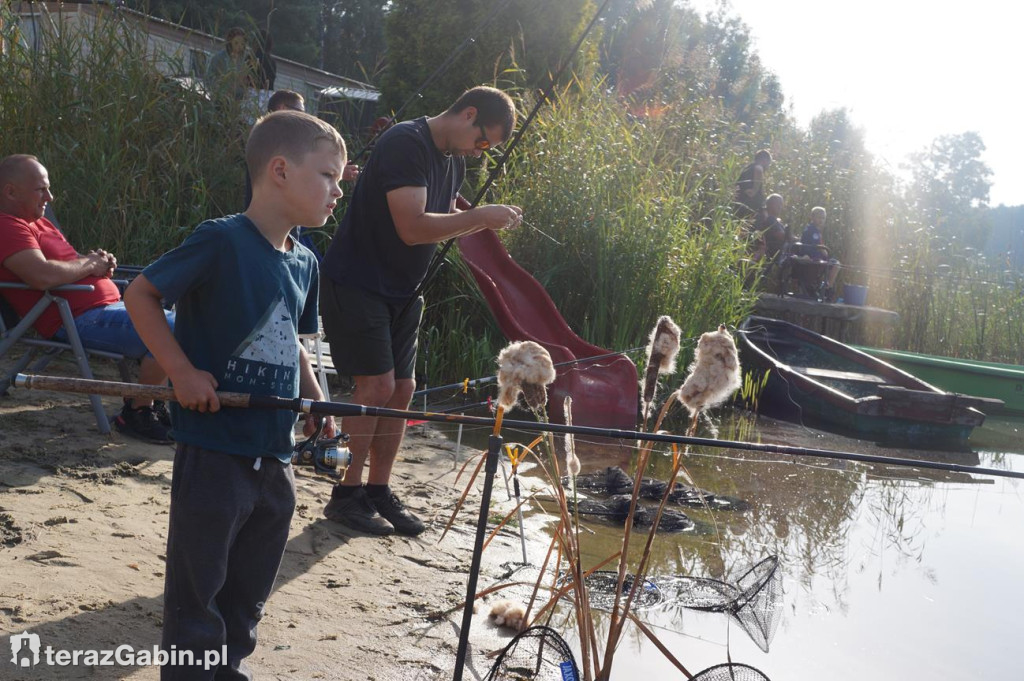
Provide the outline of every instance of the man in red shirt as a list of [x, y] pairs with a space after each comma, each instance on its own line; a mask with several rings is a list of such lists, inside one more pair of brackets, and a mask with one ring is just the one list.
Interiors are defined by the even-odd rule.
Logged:
[[[125, 310], [117, 287], [110, 279], [116, 266], [115, 256], [101, 249], [80, 255], [67, 241], [59, 230], [43, 216], [46, 205], [53, 199], [46, 169], [33, 155], [16, 154], [0, 160], [0, 281], [25, 283], [37, 290], [4, 290], [3, 294], [17, 314], [24, 316], [41, 297], [40, 291], [67, 284], [91, 284], [95, 290], [66, 292], [61, 294], [69, 303], [78, 333], [86, 347], [120, 353], [140, 360], [139, 381], [144, 384], [163, 385], [167, 376], [149, 353], [135, 331]], [[149, 400], [128, 400], [113, 424], [122, 432], [155, 442], [169, 442], [166, 411]], [[67, 340], [57, 309], [51, 305], [33, 326], [42, 337], [62, 341]], [[167, 312], [168, 319], [173, 325], [173, 313]]]

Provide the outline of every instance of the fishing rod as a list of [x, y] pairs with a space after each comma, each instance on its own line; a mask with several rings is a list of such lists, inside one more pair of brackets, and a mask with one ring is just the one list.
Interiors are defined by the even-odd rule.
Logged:
[[[477, 26], [472, 29], [463, 42], [459, 44], [416, 90], [390, 117], [392, 121], [396, 120], [412, 102], [421, 97], [424, 90], [437, 78], [448, 69], [461, 54], [471, 45], [476, 42], [476, 36], [494, 20], [504, 9], [510, 5], [512, 0], [504, 0], [504, 2], [495, 6], [492, 12], [481, 21]], [[363, 157], [386, 128], [385, 127], [376, 131], [358, 153], [353, 157], [352, 162], [356, 162]]]
[[[498, 380], [496, 375], [469, 380], [465, 380], [462, 382], [428, 388], [414, 392], [413, 397], [417, 397], [447, 390], [458, 389], [466, 389]], [[644, 349], [641, 345], [640, 347], [619, 351], [559, 362], [552, 365], [555, 368], [626, 355], [626, 354]]]
[[[1024, 479], [1024, 471], [1004, 470], [951, 463], [918, 460], [767, 443], [757, 443], [606, 428], [503, 419], [502, 425], [514, 430], [579, 435], [634, 441], [641, 441], [731, 449], [909, 467], [931, 469], [1008, 478]], [[492, 427], [497, 423], [495, 418], [446, 413], [404, 410], [347, 403], [228, 392], [217, 392], [221, 405], [230, 407], [289, 410], [297, 413], [349, 417], [366, 416], [418, 420]], [[20, 388], [176, 401], [173, 388], [168, 387], [62, 377], [17, 374], [13, 386]]]
[[[549, 82], [527, 117], [508, 143], [472, 202], [468, 202], [468, 209], [475, 208], [486, 194], [505, 165], [513, 150], [517, 147], [525, 132], [537, 115], [541, 107], [553, 97], [554, 89], [584, 41], [612, 0], [604, 0], [555, 74]], [[419, 297], [427, 285], [440, 268], [455, 239], [449, 239], [443, 243], [442, 247], [434, 253], [424, 276], [411, 296], [406, 308]], [[467, 209], [463, 206], [457, 206], [461, 209]]]

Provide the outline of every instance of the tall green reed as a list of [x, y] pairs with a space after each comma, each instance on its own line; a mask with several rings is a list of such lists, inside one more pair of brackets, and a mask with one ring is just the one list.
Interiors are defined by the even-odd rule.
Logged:
[[892, 308], [899, 316], [891, 344], [897, 348], [930, 354], [1024, 364], [1024, 324], [1024, 275], [991, 262], [983, 255], [939, 235], [930, 227], [920, 227], [912, 231], [904, 231], [887, 270], [871, 273], [868, 279], [876, 304]]
[[72, 21], [62, 12], [47, 13], [42, 9], [39, 40], [30, 46], [9, 13], [3, 16], [2, 29], [6, 53], [0, 63], [0, 154], [32, 153], [48, 168], [55, 198], [53, 206], [71, 242], [81, 249], [102, 247], [115, 253], [121, 262], [143, 264], [176, 245], [200, 221], [241, 209], [243, 178], [243, 144], [248, 125], [238, 102], [214, 102], [157, 71], [158, 62], [173, 73], [186, 74], [185, 66], [172, 55], [147, 54], [147, 37], [139, 28], [119, 19], [115, 11], [101, 12], [95, 22]]

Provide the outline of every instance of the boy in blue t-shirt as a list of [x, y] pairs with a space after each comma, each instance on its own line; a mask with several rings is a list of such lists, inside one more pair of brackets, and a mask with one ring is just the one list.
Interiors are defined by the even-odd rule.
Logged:
[[[319, 227], [327, 221], [342, 194], [338, 184], [347, 158], [344, 143], [334, 127], [307, 114], [289, 111], [269, 114], [257, 121], [246, 144], [246, 161], [255, 187], [252, 202], [244, 213], [204, 222], [179, 246], [145, 269], [125, 294], [126, 305], [140, 336], [171, 380], [177, 401], [171, 412], [176, 449], [173, 467], [164, 599], [163, 650], [192, 650], [196, 660], [205, 659], [206, 651], [228, 651], [219, 669], [199, 672], [197, 667], [164, 665], [161, 679], [252, 678], [242, 661], [255, 650], [256, 629], [280, 566], [295, 505], [294, 478], [290, 463], [295, 415], [290, 412], [220, 408], [215, 389], [324, 400], [298, 334], [317, 332], [318, 267], [313, 254], [288, 234], [295, 225]], [[177, 320], [173, 333], [164, 318], [161, 298], [176, 304]], [[336, 424], [328, 417], [324, 434], [333, 437]], [[311, 435], [316, 423], [307, 416], [304, 432]]]
[[842, 264], [836, 259], [831, 258], [824, 242], [823, 231], [826, 219], [826, 209], [820, 206], [812, 207], [810, 215], [810, 223], [804, 228], [801, 238], [802, 249], [798, 255], [805, 255], [816, 261], [828, 262], [827, 286], [826, 297], [830, 299], [834, 296], [835, 282]]

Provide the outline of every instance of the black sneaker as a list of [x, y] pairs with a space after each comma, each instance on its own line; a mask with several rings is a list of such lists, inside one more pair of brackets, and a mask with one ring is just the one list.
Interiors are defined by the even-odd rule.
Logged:
[[116, 428], [123, 433], [153, 443], [164, 444], [174, 442], [170, 436], [168, 427], [162, 424], [153, 409], [147, 406], [134, 409], [129, 404], [125, 404], [120, 413], [113, 421]]
[[165, 402], [160, 400], [154, 400], [153, 407], [153, 411], [156, 415], [160, 423], [167, 428], [171, 428], [171, 423], [170, 414]]
[[379, 514], [367, 496], [365, 489], [361, 486], [343, 495], [339, 495], [340, 486], [336, 486], [332, 492], [331, 499], [324, 510], [324, 516], [328, 519], [342, 524], [352, 529], [369, 534], [384, 536], [393, 534], [396, 528]]
[[421, 519], [406, 509], [404, 505], [393, 491], [388, 486], [384, 486], [383, 491], [374, 493], [367, 493], [367, 497], [380, 515], [393, 525], [395, 532], [403, 535], [414, 536], [421, 534], [425, 529], [425, 525]]

